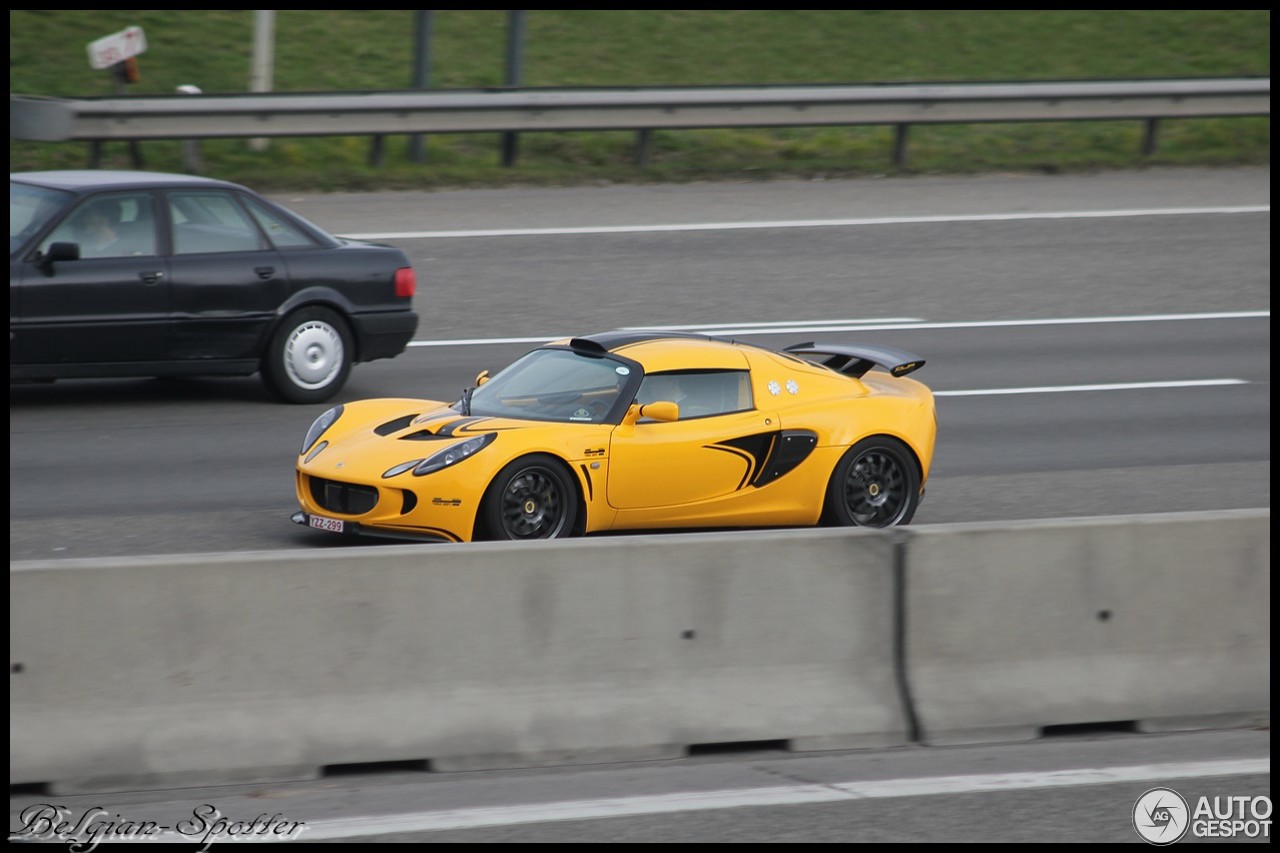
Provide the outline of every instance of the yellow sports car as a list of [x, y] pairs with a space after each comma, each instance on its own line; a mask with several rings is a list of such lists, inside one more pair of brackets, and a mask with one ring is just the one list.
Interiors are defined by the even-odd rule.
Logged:
[[457, 402], [376, 398], [333, 407], [316, 420], [305, 437], [296, 465], [296, 490], [301, 509], [292, 520], [320, 531], [433, 541], [549, 539], [608, 531], [830, 524], [882, 527], [910, 522], [924, 493], [935, 443], [936, 421], [933, 396], [927, 387], [905, 376], [925, 364], [918, 356], [881, 346], [798, 344], [781, 351], [706, 335], [625, 330], [552, 342], [528, 353], [491, 378], [484, 372]]

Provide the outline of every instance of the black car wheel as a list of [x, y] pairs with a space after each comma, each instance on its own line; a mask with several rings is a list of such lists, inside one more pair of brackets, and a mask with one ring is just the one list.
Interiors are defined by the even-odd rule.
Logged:
[[263, 367], [263, 377], [268, 387], [283, 400], [298, 403], [315, 403], [327, 400], [341, 389], [349, 376], [352, 362], [353, 347], [346, 323], [332, 310], [320, 306], [300, 309], [286, 317], [271, 340]]
[[836, 466], [828, 486], [826, 498], [826, 518], [831, 524], [880, 528], [910, 523], [919, 503], [920, 476], [913, 455], [901, 441], [885, 436], [875, 436], [859, 442], [849, 449]]
[[550, 456], [539, 454], [521, 458], [507, 465], [495, 478], [486, 497], [483, 509], [483, 531], [490, 539], [511, 540], [561, 539], [572, 534], [577, 515], [577, 496], [568, 473], [558, 461]]

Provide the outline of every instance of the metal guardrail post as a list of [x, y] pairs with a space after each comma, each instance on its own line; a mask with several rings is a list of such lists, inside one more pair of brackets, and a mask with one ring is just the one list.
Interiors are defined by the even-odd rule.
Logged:
[[1154, 154], [1157, 146], [1158, 119], [1148, 119], [1146, 123], [1142, 149], [1143, 156], [1150, 156]]
[[[414, 70], [412, 84], [415, 89], [429, 89], [430, 71], [430, 44], [433, 28], [433, 12], [429, 10], [418, 10], [415, 17], [415, 35]], [[409, 157], [412, 162], [423, 165], [427, 160], [424, 134], [412, 134], [409, 141]]]
[[905, 165], [909, 129], [909, 125], [905, 124], [897, 124], [895, 128], [894, 141], [892, 157], [892, 161], [894, 166], [899, 168]]
[[[89, 168], [98, 169], [102, 167], [103, 155], [105, 140], [99, 139], [90, 140]], [[127, 140], [131, 164], [134, 169], [141, 169], [145, 168], [143, 157], [138, 140]]]
[[[525, 12], [521, 10], [514, 10], [509, 12], [509, 23], [507, 49], [506, 85], [510, 87], [519, 86], [522, 73], [523, 49], [525, 22]], [[506, 131], [502, 137], [502, 166], [511, 168], [516, 162], [518, 143], [518, 135], [512, 131]]]
[[640, 167], [645, 167], [649, 165], [652, 135], [652, 129], [642, 129], [637, 132], [636, 147], [636, 165]]

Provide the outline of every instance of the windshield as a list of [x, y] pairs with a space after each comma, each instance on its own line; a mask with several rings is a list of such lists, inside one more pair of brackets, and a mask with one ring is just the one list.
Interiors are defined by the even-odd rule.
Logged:
[[567, 349], [542, 349], [528, 353], [475, 390], [470, 400], [469, 413], [474, 416], [487, 416], [563, 422], [601, 423], [615, 421], [630, 400], [621, 403], [624, 391], [634, 388], [639, 379], [638, 371], [614, 358], [584, 355]]
[[10, 182], [10, 250], [11, 256], [33, 236], [44, 228], [57, 212], [63, 208], [72, 198], [71, 193], [18, 183]]

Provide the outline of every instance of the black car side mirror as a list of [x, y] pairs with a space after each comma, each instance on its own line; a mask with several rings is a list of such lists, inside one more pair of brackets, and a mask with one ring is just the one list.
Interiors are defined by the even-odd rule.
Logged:
[[80, 248], [78, 244], [73, 242], [54, 242], [49, 246], [49, 250], [38, 258], [37, 265], [46, 275], [52, 274], [54, 262], [80, 260]]

